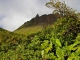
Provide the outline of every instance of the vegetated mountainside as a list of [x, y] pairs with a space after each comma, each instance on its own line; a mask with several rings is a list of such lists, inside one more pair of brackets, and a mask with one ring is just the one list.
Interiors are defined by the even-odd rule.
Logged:
[[[5, 36], [9, 36], [8, 35], [10, 32], [9, 31], [2, 28], [0, 28], [0, 43], [2, 39], [3, 40]], [[5, 34], [6, 34], [7, 35], [5, 35]]]
[[26, 22], [16, 30], [14, 32], [16, 33], [28, 35], [29, 34], [41, 31], [41, 30], [49, 25], [52, 25], [57, 19], [58, 18], [62, 16], [59, 14], [51, 14], [45, 15], [47, 14], [40, 16], [37, 14], [36, 17], [32, 18], [31, 20]]
[[19, 42], [25, 39], [23, 38], [26, 38], [24, 35], [18, 34], [11, 32], [8, 31], [2, 28], [0, 28], [0, 53], [2, 51], [6, 51], [7, 53], [7, 50], [13, 47], [13, 46], [19, 44], [17, 43], [21, 43]]
[[3, 39], [0, 43], [0, 59], [3, 60], [14, 60], [12, 59], [17, 60], [78, 60], [76, 59], [80, 60], [80, 22], [75, 16], [74, 18], [71, 16], [66, 16], [68, 17], [63, 17], [56, 19], [58, 20], [54, 23], [53, 27], [50, 26], [44, 29], [40, 32], [33, 34], [30, 35], [25, 37], [18, 34], [14, 34], [14, 33], [9, 34], [2, 32], [0, 32], [1, 33], [3, 34], [2, 37], [3, 35]]

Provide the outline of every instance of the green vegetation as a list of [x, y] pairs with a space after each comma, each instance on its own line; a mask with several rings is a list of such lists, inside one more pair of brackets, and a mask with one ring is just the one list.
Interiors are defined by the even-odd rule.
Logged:
[[[74, 11], [74, 14], [68, 14], [64, 15], [64, 13], [62, 14], [61, 12], [61, 15], [59, 14], [57, 15], [59, 15], [62, 17], [58, 17], [56, 22], [52, 25], [47, 26], [46, 28], [40, 31], [41, 27], [37, 26], [34, 27], [33, 25], [33, 27], [31, 26], [27, 28], [20, 28], [20, 31], [16, 31], [18, 30], [15, 31], [22, 34], [19, 34], [7, 31], [3, 29], [0, 29], [0, 59], [3, 60], [80, 60], [80, 20], [79, 13], [75, 13]], [[32, 30], [34, 31], [32, 32], [36, 32], [35, 33], [31, 33]], [[33, 29], [30, 31], [29, 29]], [[39, 33], [38, 31], [37, 29], [39, 29]], [[21, 35], [23, 34], [25, 33], [25, 35]], [[72, 13], [72, 12], [73, 11], [69, 12]], [[24, 31], [27, 30], [27, 32]], [[36, 31], [35, 29], [36, 27]], [[28, 34], [30, 35], [27, 35]], [[25, 36], [26, 35], [28, 36]]]
[[33, 26], [25, 28], [22, 28], [13, 32], [20, 34], [29, 35], [33, 33], [36, 33], [42, 30], [43, 28], [43, 27], [39, 25], [40, 26]]

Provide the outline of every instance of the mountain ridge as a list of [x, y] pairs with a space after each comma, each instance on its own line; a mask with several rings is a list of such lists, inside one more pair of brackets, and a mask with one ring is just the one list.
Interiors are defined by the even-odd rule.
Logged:
[[[26, 27], [36, 25], [40, 25], [38, 24], [42, 25], [40, 24], [44, 25], [54, 23], [57, 19], [57, 18], [61, 17], [61, 14], [47, 14], [49, 15], [45, 14], [41, 16], [40, 17], [38, 13], [36, 16], [29, 21], [25, 22], [23, 25], [18, 28], [19, 29], [22, 27], [24, 27], [22, 26]], [[25, 25], [25, 26], [24, 26], [24, 25]]]
[[[38, 13], [36, 16], [29, 21], [26, 22], [13, 32], [16, 32], [14, 33], [25, 34], [29, 34], [41, 31], [42, 29], [47, 27], [49, 25], [54, 24], [54, 22], [56, 22], [59, 17], [62, 17], [61, 14], [47, 14], [49, 15], [45, 14], [41, 16], [40, 17]], [[29, 32], [31, 33], [28, 33]]]

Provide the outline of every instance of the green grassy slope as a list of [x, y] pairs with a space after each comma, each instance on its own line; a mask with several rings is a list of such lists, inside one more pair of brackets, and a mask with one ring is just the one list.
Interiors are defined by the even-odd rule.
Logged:
[[29, 35], [32, 33], [36, 33], [42, 30], [43, 28], [43, 27], [39, 25], [40, 26], [33, 26], [25, 28], [20, 29], [13, 32], [20, 34]]

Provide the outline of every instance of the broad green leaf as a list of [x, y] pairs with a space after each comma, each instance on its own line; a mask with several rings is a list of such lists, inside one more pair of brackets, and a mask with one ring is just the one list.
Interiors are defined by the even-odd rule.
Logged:
[[41, 45], [42, 50], [43, 49], [47, 48], [49, 41], [48, 40], [44, 40], [44, 41]]
[[52, 42], [51, 44], [50, 42], [49, 47], [48, 47], [44, 50], [48, 53], [52, 48]]
[[59, 60], [60, 59], [64, 59], [64, 51], [60, 48], [58, 47], [56, 50], [56, 54]]
[[71, 56], [70, 58], [69, 56], [68, 60], [72, 60]]
[[44, 50], [41, 51], [42, 59], [44, 56]]
[[70, 47], [69, 45], [67, 49], [70, 50], [76, 50], [78, 48], [74, 46], [78, 45], [80, 42], [78, 41], [77, 41], [73, 44], [70, 45]]
[[60, 48], [62, 46], [60, 40], [58, 39], [56, 39], [56, 43]]

